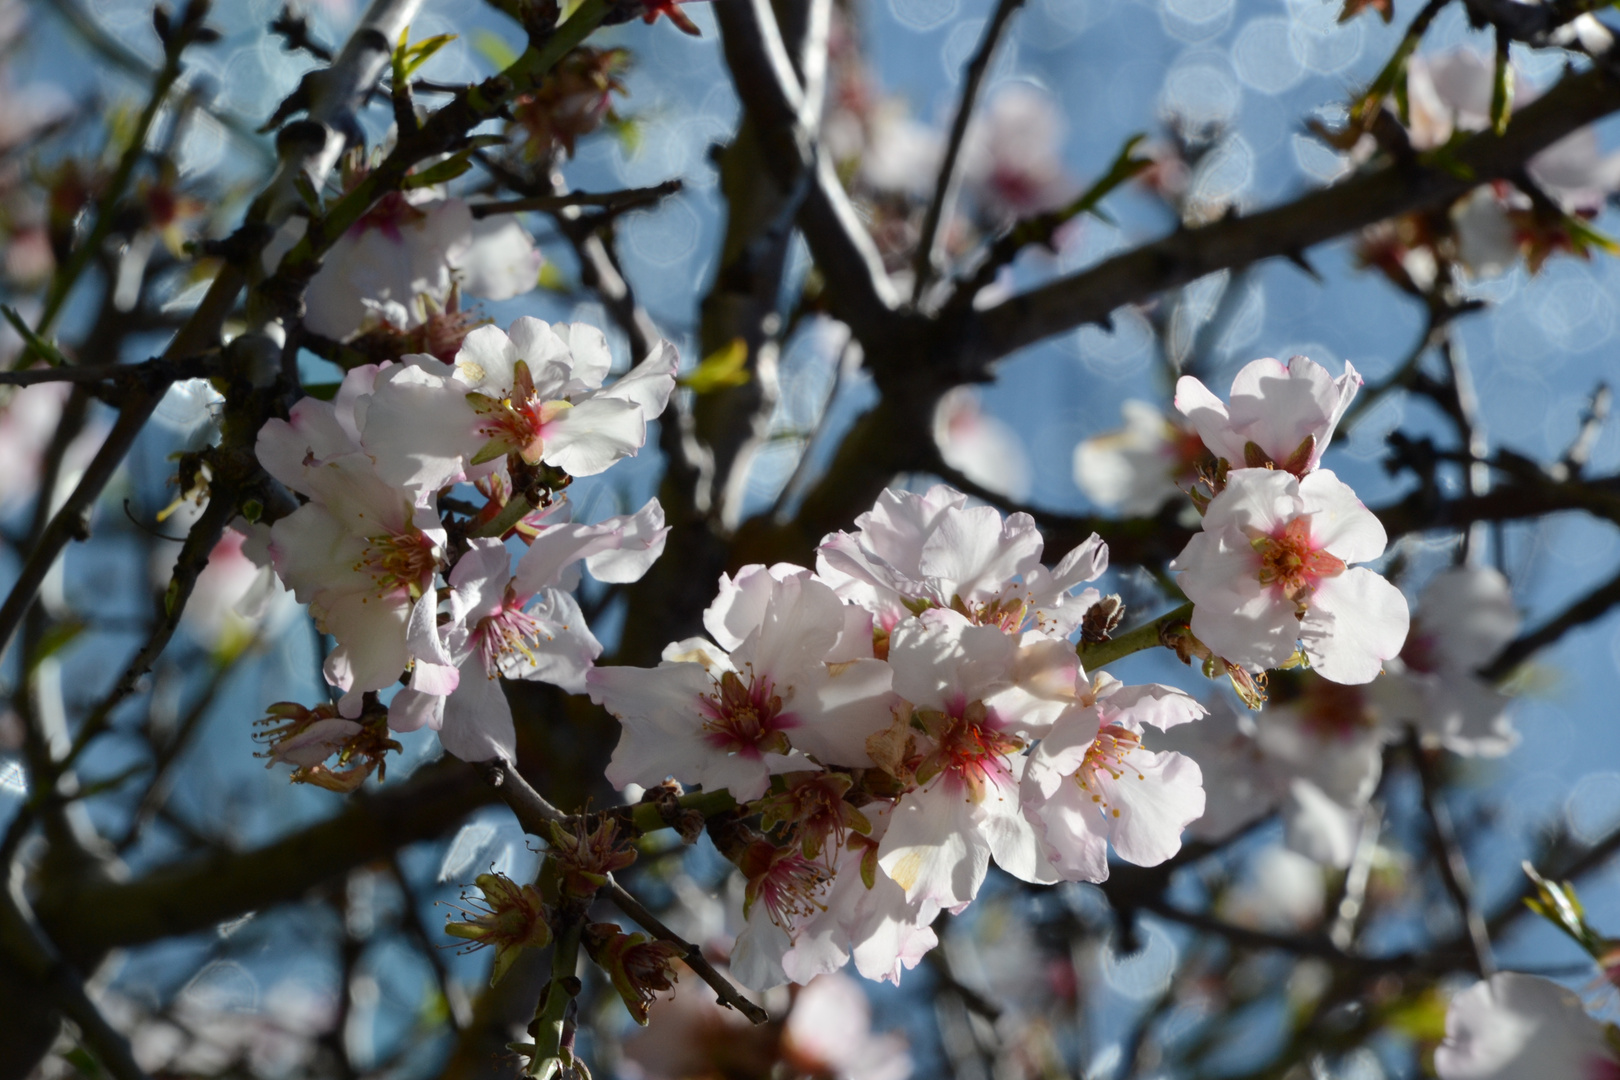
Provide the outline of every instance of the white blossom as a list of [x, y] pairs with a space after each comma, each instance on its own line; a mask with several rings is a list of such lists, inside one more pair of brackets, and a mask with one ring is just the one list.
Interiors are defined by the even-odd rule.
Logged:
[[1236, 469], [1228, 475], [1225, 489], [1210, 502], [1200, 531], [1171, 565], [1184, 592], [1194, 603], [1191, 632], [1227, 661], [1255, 671], [1282, 666], [1299, 646], [1316, 672], [1336, 682], [1365, 683], [1376, 677], [1383, 661], [1397, 655], [1406, 636], [1410, 614], [1399, 590], [1371, 570], [1349, 565], [1379, 558], [1387, 542], [1383, 526], [1329, 470], [1317, 470], [1301, 480], [1282, 470]]

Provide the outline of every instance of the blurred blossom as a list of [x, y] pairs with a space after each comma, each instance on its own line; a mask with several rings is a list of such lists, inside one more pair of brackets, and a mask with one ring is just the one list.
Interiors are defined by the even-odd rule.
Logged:
[[1123, 516], [1153, 515], [1165, 503], [1183, 496], [1196, 478], [1196, 461], [1206, 452], [1202, 441], [1186, 422], [1166, 414], [1148, 402], [1131, 399], [1121, 404], [1125, 427], [1083, 441], [1074, 449], [1073, 479], [1088, 498], [1104, 509], [1115, 510]]
[[961, 166], [964, 189], [982, 215], [996, 223], [1029, 217], [1039, 212], [1055, 209], [1072, 197], [1076, 185], [1065, 173], [1061, 156], [1065, 134], [1063, 118], [1052, 96], [1027, 84], [1011, 84], [994, 93], [969, 128], [962, 150]]
[[648, 1027], [625, 1042], [626, 1071], [645, 1080], [722, 1080], [733, 1077], [771, 1077], [790, 1080], [904, 1080], [912, 1074], [912, 1061], [903, 1038], [895, 1033], [873, 1033], [869, 1002], [857, 981], [841, 974], [822, 975], [802, 988], [771, 993], [764, 999], [774, 1018], [767, 1024], [755, 1028], [736, 1011], [720, 1007], [707, 992], [696, 987], [694, 978], [685, 974], [683, 984], [653, 1004]]
[[[334, 244], [308, 287], [304, 323], [313, 332], [341, 342], [365, 330], [408, 331], [428, 321], [433, 313], [453, 306], [453, 294], [502, 301], [535, 288], [542, 259], [527, 231], [513, 217], [500, 215], [475, 220], [467, 203], [457, 198], [437, 198], [423, 188], [413, 193], [388, 193]], [[293, 217], [264, 251], [265, 272], [272, 272], [302, 236], [306, 219]]]
[[243, 1008], [196, 982], [181, 993], [169, 1009], [157, 1013], [131, 999], [109, 993], [99, 1003], [117, 1027], [129, 1033], [135, 1059], [148, 1074], [213, 1076], [244, 1069], [249, 1075], [274, 1078], [298, 1074], [317, 1063], [322, 1038], [332, 1031], [341, 1013], [331, 993], [292, 978], [272, 985], [259, 1003]]
[[1222, 912], [1224, 917], [1238, 924], [1276, 932], [1305, 931], [1320, 921], [1327, 898], [1322, 864], [1284, 847], [1267, 847], [1249, 860], [1243, 878], [1223, 899]]
[[1009, 424], [982, 410], [976, 389], [961, 385], [946, 392], [937, 406], [934, 421], [934, 437], [945, 463], [976, 484], [1015, 501], [1027, 499], [1033, 479], [1031, 464], [1016, 431]]
[[[1206, 775], [1222, 778], [1206, 789], [1206, 813], [1187, 828], [1192, 838], [1221, 841], [1274, 810], [1283, 817], [1287, 847], [1322, 864], [1347, 867], [1354, 850], [1363, 808], [1374, 790], [1381, 768], [1381, 744], [1377, 738], [1353, 725], [1331, 739], [1302, 726], [1298, 711], [1273, 707], [1259, 713], [1237, 713], [1223, 696], [1211, 702], [1207, 719], [1169, 732], [1158, 741], [1198, 761]], [[1356, 690], [1317, 680], [1317, 684], [1337, 693]]]
[[605, 123], [620, 123], [613, 107], [613, 96], [627, 93], [621, 78], [629, 66], [630, 53], [623, 48], [601, 49], [581, 45], [568, 53], [548, 74], [538, 90], [520, 96], [512, 103], [509, 134], [522, 134], [521, 153], [527, 161], [547, 161], [559, 152], [573, 158], [577, 140]]
[[[262, 566], [243, 552], [249, 538], [234, 529], [227, 529], [212, 551], [182, 615], [181, 625], [197, 643], [207, 646], [216, 656], [231, 657], [259, 635], [272, 636], [288, 624], [299, 609], [291, 593], [285, 589], [268, 566]], [[247, 527], [261, 535], [259, 545], [268, 543], [267, 527]]]
[[1587, 1014], [1578, 995], [1546, 978], [1503, 971], [1455, 996], [1446, 1015], [1446, 1038], [1434, 1054], [1435, 1071], [1441, 1080], [1535, 1080], [1542, 1077], [1576, 1080], [1605, 1080], [1620, 1074], [1620, 1055], [1606, 1034], [1605, 1026]]
[[[71, 390], [67, 383], [46, 383], [11, 391], [0, 391], [0, 513], [13, 512], [37, 493], [44, 453], [55, 432]], [[59, 491], [73, 483], [95, 453], [106, 428], [98, 418], [92, 418], [69, 446], [64, 456], [58, 487]], [[0, 339], [0, 356], [9, 351]]]
[[1488, 664], [1516, 637], [1522, 622], [1506, 578], [1493, 568], [1455, 567], [1438, 574], [1424, 590], [1415, 609], [1412, 629], [1399, 657], [1387, 663], [1388, 675], [1373, 686], [1371, 694], [1391, 728], [1414, 724], [1425, 742], [1464, 755], [1501, 756], [1519, 741], [1506, 713], [1512, 700], [1475, 672]]

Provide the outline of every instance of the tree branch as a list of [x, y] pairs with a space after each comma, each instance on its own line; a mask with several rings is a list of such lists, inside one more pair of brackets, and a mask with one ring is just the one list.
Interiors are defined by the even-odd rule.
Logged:
[[953, 208], [960, 185], [958, 161], [976, 104], [979, 90], [997, 45], [1012, 17], [1025, 0], [999, 0], [983, 34], [978, 49], [965, 68], [962, 91], [930, 203], [925, 213], [913, 262], [914, 278], [911, 302], [918, 303], [942, 265], [943, 252], [940, 248], [941, 226]]
[[1542, 149], [1620, 108], [1620, 81], [1603, 69], [1595, 69], [1566, 77], [1548, 93], [1518, 112], [1504, 134], [1479, 133], [1456, 148], [1453, 169], [1395, 162], [1275, 208], [1193, 229], [1181, 228], [1169, 236], [1114, 257], [1090, 269], [1025, 292], [979, 314], [969, 356], [976, 368], [1045, 338], [1103, 318], [1117, 308], [1222, 269], [1235, 269], [1272, 257], [1299, 254], [1307, 248], [1393, 216], [1447, 204], [1483, 182], [1511, 176]]
[[357, 865], [380, 858], [408, 844], [441, 836], [455, 829], [465, 815], [492, 800], [492, 793], [466, 765], [451, 758], [422, 768], [408, 780], [346, 797], [335, 816], [264, 846], [250, 850], [221, 853], [166, 866], [132, 882], [67, 882], [55, 884], [36, 904], [42, 923], [77, 957], [197, 931], [246, 912], [296, 900], [313, 887], [338, 878]]

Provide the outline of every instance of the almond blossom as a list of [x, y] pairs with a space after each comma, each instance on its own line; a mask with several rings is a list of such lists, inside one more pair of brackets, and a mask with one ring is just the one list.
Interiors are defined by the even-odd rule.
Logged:
[[1433, 1059], [1440, 1080], [1536, 1080], [1555, 1077], [1583, 1080], [1605, 1080], [1620, 1075], [1620, 1057], [1607, 1035], [1605, 1026], [1587, 1014], [1577, 994], [1540, 976], [1501, 972], [1453, 997], [1446, 1019], [1446, 1034]]
[[1260, 358], [1244, 366], [1233, 381], [1228, 403], [1221, 402], [1199, 379], [1185, 375], [1176, 383], [1175, 408], [1189, 419], [1209, 451], [1235, 469], [1273, 464], [1301, 478], [1316, 469], [1338, 425], [1363, 381], [1348, 361], [1343, 375], [1335, 381], [1322, 366], [1303, 356], [1295, 356], [1285, 365], [1273, 358]]
[[746, 566], [735, 578], [723, 577], [721, 595], [704, 613], [704, 623], [714, 641], [694, 638], [670, 645], [658, 668], [595, 667], [586, 679], [590, 697], [619, 719], [624, 729], [606, 773], [617, 788], [633, 782], [652, 787], [670, 776], [682, 783], [729, 790], [741, 803], [764, 794], [772, 774], [810, 765], [796, 750], [842, 764], [870, 764], [864, 746], [867, 734], [886, 727], [892, 701], [888, 667], [871, 656], [871, 636], [848, 635], [846, 608], [830, 587], [798, 566]]
[[[404, 332], [426, 322], [431, 311], [445, 308], [454, 293], [491, 300], [506, 300], [535, 288], [542, 259], [527, 231], [510, 217], [474, 218], [466, 201], [456, 198], [434, 198], [425, 193], [387, 193], [333, 245], [307, 289], [304, 325], [313, 332], [340, 341], [380, 327]], [[294, 226], [266, 248], [265, 270], [272, 271], [298, 238], [303, 221], [294, 218]]]
[[893, 804], [878, 801], [862, 808], [870, 829], [865, 833], [848, 832], [836, 856], [821, 866], [805, 904], [793, 918], [774, 915], [767, 904], [754, 904], [738, 937], [731, 966], [746, 986], [765, 988], [787, 982], [806, 984], [818, 976], [836, 972], [852, 961], [865, 978], [898, 983], [902, 970], [913, 968], [938, 942], [931, 926], [941, 907], [929, 899], [908, 900], [903, 889], [878, 867], [878, 849], [893, 816]]
[[1517, 744], [1518, 739], [1506, 714], [1511, 699], [1477, 673], [1516, 637], [1522, 621], [1506, 578], [1492, 568], [1453, 567], [1437, 575], [1420, 594], [1411, 631], [1398, 658], [1389, 662], [1389, 677], [1375, 684], [1375, 699], [1390, 726], [1403, 730], [1407, 724], [1415, 725], [1424, 740], [1463, 755], [1500, 756]]
[[678, 356], [673, 346], [664, 341], [649, 357], [605, 389], [602, 385], [611, 368], [611, 355], [603, 332], [585, 324], [549, 324], [531, 317], [518, 318], [506, 332], [488, 325], [470, 331], [452, 366], [419, 354], [382, 373], [367, 412], [365, 446], [403, 484], [456, 470], [456, 479], [470, 479], [499, 467], [494, 463], [513, 453], [529, 465], [546, 464], [576, 476], [594, 475], [638, 451], [646, 439], [646, 424], [663, 412], [674, 389]]
[[1030, 515], [1017, 512], [1004, 518], [993, 506], [967, 506], [968, 496], [942, 484], [920, 494], [886, 488], [872, 509], [856, 518], [857, 531], [828, 534], [818, 548], [817, 573], [839, 590], [839, 594], [870, 611], [883, 631], [892, 631], [903, 617], [930, 608], [953, 608], [977, 624], [994, 625], [1012, 634], [1031, 626], [1059, 639], [1073, 633], [1099, 593], [1091, 588], [1074, 595], [1073, 589], [1100, 576], [1107, 568], [1107, 548], [1095, 534], [1048, 570], [1041, 562], [1044, 541]]
[[340, 705], [344, 717], [358, 716], [363, 693], [391, 686], [410, 661], [405, 632], [412, 606], [432, 590], [448, 539], [432, 497], [445, 478], [428, 476], [420, 487], [401, 487], [381, 475], [373, 458], [360, 449], [355, 410], [372, 387], [378, 369], [369, 365], [349, 372], [333, 403], [305, 397], [292, 408], [289, 421], [270, 420], [259, 433], [256, 456], [272, 477], [311, 500], [272, 525], [268, 555], [280, 578], [309, 607], [319, 627], [339, 643], [325, 661], [327, 680], [346, 691]]
[[898, 737], [878, 763], [892, 774], [909, 773], [916, 786], [901, 798], [878, 851], [880, 867], [914, 900], [923, 899], [951, 908], [973, 900], [993, 858], [1002, 869], [1025, 881], [1048, 883], [1058, 879], [1021, 807], [1019, 793], [1030, 732], [1020, 724], [1020, 715], [1002, 713], [986, 702], [1010, 684], [1017, 645], [995, 626], [974, 625], [956, 611], [938, 610], [902, 624], [891, 638], [889, 653], [896, 692], [912, 706], [908, 725], [896, 724], [893, 734]]
[[1125, 861], [1144, 866], [1159, 865], [1179, 851], [1182, 830], [1204, 812], [1203, 777], [1196, 761], [1176, 752], [1153, 752], [1143, 747], [1143, 724], [1166, 729], [1200, 718], [1206, 710], [1185, 693], [1163, 685], [1125, 686], [1106, 674], [1098, 674], [1077, 705], [1066, 711], [1033, 751], [1021, 782], [1024, 811], [1036, 823], [1048, 858], [1066, 880], [1101, 881], [1108, 877], [1107, 849], [1110, 844]]
[[667, 533], [661, 508], [655, 499], [634, 516], [613, 518], [595, 525], [555, 524], [541, 527], [513, 571], [508, 550], [497, 538], [475, 539], [450, 572], [446, 621], [439, 621], [437, 597], [424, 597], [413, 609], [408, 635], [414, 661], [410, 685], [395, 696], [389, 708], [389, 727], [400, 732], [432, 727], [448, 752], [467, 761], [516, 758], [515, 728], [499, 678], [540, 680], [574, 693], [584, 692], [586, 674], [602, 650], [571, 592], [581, 560], [598, 580], [619, 583], [638, 580], [662, 552]]
[[1141, 400], [1127, 400], [1120, 405], [1126, 426], [1083, 441], [1076, 446], [1073, 461], [1074, 482], [1093, 503], [1128, 517], [1155, 514], [1163, 505], [1182, 496], [1196, 479], [1196, 462], [1206, 451], [1201, 438], [1184, 423], [1166, 415], [1156, 406]]
[[1406, 636], [1410, 614], [1399, 590], [1371, 570], [1349, 565], [1381, 557], [1387, 540], [1381, 523], [1330, 470], [1318, 470], [1300, 479], [1280, 469], [1237, 469], [1228, 474], [1225, 489], [1210, 502], [1202, 526], [1171, 566], [1184, 593], [1195, 603], [1190, 625], [1194, 635], [1227, 661], [1256, 672], [1284, 665], [1299, 646], [1317, 673], [1335, 682], [1362, 683], [1375, 679], [1384, 661], [1397, 655]]
[[984, 116], [970, 127], [962, 151], [964, 189], [971, 195], [980, 213], [997, 223], [1055, 209], [1069, 199], [1074, 184], [1065, 173], [1060, 155], [1064, 136], [1062, 116], [1050, 94], [1026, 84], [1008, 84], [986, 103]]
[[1027, 499], [1032, 481], [1031, 463], [1016, 431], [1004, 421], [985, 411], [973, 387], [955, 387], [942, 396], [936, 408], [933, 426], [933, 435], [943, 461], [975, 484], [1014, 500]]

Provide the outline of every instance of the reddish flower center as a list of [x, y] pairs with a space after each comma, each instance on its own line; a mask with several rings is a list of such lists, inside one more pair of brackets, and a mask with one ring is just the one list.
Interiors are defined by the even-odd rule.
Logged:
[[1375, 721], [1368, 711], [1368, 705], [1360, 687], [1331, 682], [1324, 679], [1312, 679], [1309, 690], [1301, 700], [1299, 710], [1303, 725], [1315, 734], [1328, 739], [1348, 740], [1358, 733], [1372, 726]]
[[419, 529], [410, 526], [405, 533], [385, 534], [368, 538], [356, 569], [372, 577], [379, 595], [399, 588], [405, 588], [416, 598], [432, 586], [432, 581], [439, 564], [439, 551], [437, 545]]
[[1414, 624], [1400, 654], [1401, 659], [1411, 670], [1422, 673], [1432, 673], [1440, 668], [1440, 652], [1436, 636], [1421, 632], [1421, 627]]
[[1140, 780], [1146, 778], [1125, 760], [1130, 753], [1140, 747], [1141, 741], [1137, 734], [1121, 726], [1110, 724], [1100, 730], [1075, 776], [1075, 780], [1091, 797], [1093, 802], [1112, 817], [1118, 817], [1121, 811], [1116, 807], [1110, 807], [1104, 797], [1103, 789], [1099, 781], [1099, 773], [1107, 773], [1114, 781], [1133, 775]]
[[524, 611], [517, 599], [508, 588], [505, 600], [500, 609], [480, 620], [472, 634], [482, 663], [489, 676], [493, 678], [500, 674], [505, 664], [514, 661], [519, 655], [533, 664], [536, 659], [531, 646], [542, 638], [551, 639], [541, 630], [539, 622]]
[[774, 682], [767, 676], [750, 675], [746, 684], [736, 672], [726, 672], [717, 681], [715, 691], [699, 698], [699, 708], [704, 718], [701, 726], [704, 740], [715, 749], [755, 758], [764, 753], [786, 753], [790, 748], [785, 731], [797, 725], [796, 715], [784, 711], [781, 697], [775, 693]]
[[357, 238], [368, 229], [375, 228], [393, 242], [401, 241], [401, 227], [424, 220], [427, 214], [410, 203], [403, 193], [395, 191], [386, 194], [351, 226], [351, 231]]
[[1260, 559], [1258, 578], [1261, 584], [1276, 586], [1288, 600], [1303, 604], [1322, 579], [1337, 576], [1346, 570], [1345, 562], [1316, 547], [1310, 535], [1310, 520], [1306, 516], [1295, 517], [1275, 536], [1257, 538], [1251, 542]]
[[469, 394], [470, 403], [481, 418], [479, 432], [491, 441], [472, 459], [475, 465], [511, 453], [518, 453], [527, 464], [538, 464], [544, 449], [545, 428], [561, 413], [573, 406], [567, 400], [543, 400], [536, 391], [527, 364], [520, 360], [515, 366], [513, 387], [509, 395], [499, 400], [480, 394]]
[[963, 790], [974, 802], [983, 801], [988, 785], [1004, 789], [1012, 785], [1012, 773], [1007, 761], [1011, 755], [1023, 749], [1024, 741], [999, 731], [994, 727], [982, 702], [976, 701], [960, 710], [961, 716], [919, 710], [917, 718], [936, 741], [935, 749], [925, 756], [917, 771], [918, 780], [924, 782], [936, 775], [944, 774], [947, 784]]
[[771, 920], [786, 930], [794, 921], [812, 915], [824, 907], [815, 900], [830, 878], [826, 868], [795, 850], [778, 848], [765, 840], [750, 845], [739, 864], [749, 879], [745, 894], [746, 906], [763, 903]]

